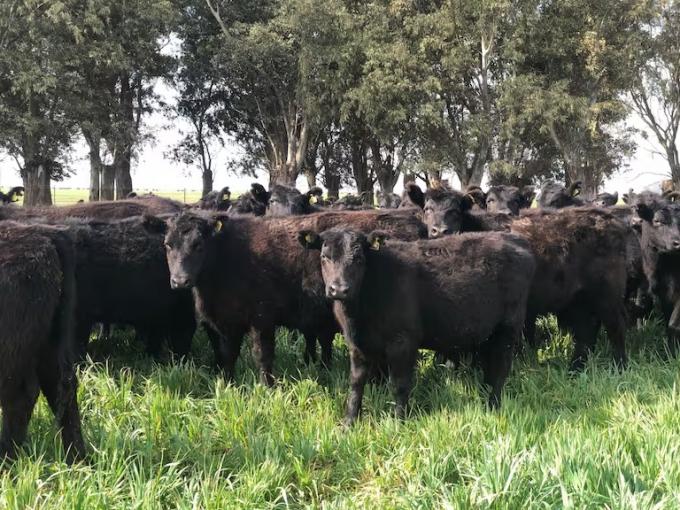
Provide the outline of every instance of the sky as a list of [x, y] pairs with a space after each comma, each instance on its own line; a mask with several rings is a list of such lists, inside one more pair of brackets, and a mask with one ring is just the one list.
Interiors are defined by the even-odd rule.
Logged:
[[[201, 189], [201, 174], [198, 166], [190, 167], [172, 160], [168, 153], [171, 149], [189, 129], [189, 125], [181, 119], [170, 120], [159, 113], [154, 113], [145, 119], [146, 130], [153, 135], [154, 140], [145, 143], [139, 152], [137, 160], [133, 163], [132, 176], [134, 189], [172, 191]], [[656, 188], [661, 180], [668, 178], [668, 165], [652, 142], [652, 137], [637, 136], [638, 147], [626, 171], [618, 172], [605, 182], [604, 191], [624, 193], [631, 188], [638, 190]], [[228, 185], [233, 192], [242, 192], [249, 189], [251, 181], [258, 180], [267, 186], [268, 180], [266, 175], [259, 175], [256, 179], [227, 172], [227, 162], [240, 157], [242, 149], [232, 142], [228, 142], [225, 147], [220, 149], [215, 158], [214, 185], [216, 190]], [[83, 141], [74, 146], [72, 157], [73, 175], [62, 182], [54, 183], [57, 188], [89, 188], [89, 165], [87, 157], [87, 148]], [[9, 158], [0, 156], [0, 190], [21, 184], [15, 162]], [[176, 93], [161, 82], [157, 82], [156, 90], [165, 101], [171, 102]], [[631, 118], [632, 125], [638, 129], [644, 129], [644, 125], [640, 118]], [[303, 192], [308, 187], [304, 178], [299, 178], [297, 185]], [[395, 191], [400, 192], [403, 183], [399, 182]], [[457, 185], [454, 179], [451, 184]]]

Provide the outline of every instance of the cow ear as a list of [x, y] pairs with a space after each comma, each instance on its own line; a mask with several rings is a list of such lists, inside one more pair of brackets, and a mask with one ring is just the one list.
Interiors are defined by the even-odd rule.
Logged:
[[651, 222], [654, 215], [654, 211], [647, 203], [641, 202], [636, 205], [636, 210], [639, 217], [644, 221]]
[[582, 181], [575, 181], [569, 186], [568, 191], [569, 195], [573, 197], [579, 196], [581, 193], [582, 185]]
[[470, 186], [466, 191], [466, 195], [471, 199], [471, 203], [470, 208], [475, 202], [480, 208], [485, 209], [486, 207], [486, 202], [487, 194], [480, 187], [476, 186]]
[[383, 247], [388, 236], [385, 232], [379, 231], [374, 231], [367, 236], [367, 244], [370, 249], [374, 251], [379, 251]]
[[298, 240], [302, 246], [306, 249], [313, 250], [320, 250], [322, 245], [322, 241], [320, 236], [317, 233], [310, 230], [303, 230], [298, 233]]
[[165, 234], [167, 230], [167, 226], [166, 222], [162, 219], [156, 216], [145, 214], [143, 217], [143, 228], [148, 232], [158, 234]]
[[405, 185], [405, 191], [411, 202], [423, 209], [425, 202], [425, 198], [423, 192], [419, 186], [414, 182], [410, 182]]

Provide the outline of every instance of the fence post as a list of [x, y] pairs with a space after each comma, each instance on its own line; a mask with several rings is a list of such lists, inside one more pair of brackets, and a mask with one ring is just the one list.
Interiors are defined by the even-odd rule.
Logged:
[[52, 190], [52, 197], [53, 205], [56, 205], [56, 187], [53, 187]]
[[186, 188], [184, 188], [183, 192], [184, 200], [183, 200], [185, 204], [187, 203], [186, 198]]

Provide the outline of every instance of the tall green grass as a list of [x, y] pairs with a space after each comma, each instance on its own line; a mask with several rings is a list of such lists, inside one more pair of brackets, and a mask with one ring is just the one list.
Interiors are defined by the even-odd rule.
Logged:
[[680, 398], [677, 390], [680, 361], [667, 359], [662, 348], [663, 329], [653, 320], [629, 334], [630, 367], [621, 374], [614, 369], [605, 340], [581, 376], [568, 376], [569, 340], [557, 333], [554, 321], [545, 320], [541, 329], [550, 342], [539, 354], [526, 353], [515, 363], [500, 412], [486, 411], [476, 375], [467, 367], [456, 371], [434, 364], [432, 354], [422, 354], [410, 418], [403, 423], [391, 417], [391, 392], [384, 386], [369, 386], [362, 419], [350, 431], [340, 426], [347, 389], [347, 351], [338, 337], [333, 368], [328, 373], [302, 364], [302, 344], [298, 336], [281, 330], [278, 337], [276, 368], [280, 383], [272, 390], [257, 384], [250, 355], [244, 350], [235, 385], [226, 385], [210, 367], [213, 359], [205, 336], [197, 335], [191, 362], [153, 361], [124, 333], [115, 345], [92, 344], [92, 358], [80, 369], [80, 401], [90, 453], [89, 461], [70, 467], [65, 464], [53, 421], [42, 397], [30, 428], [30, 440], [19, 459], [0, 472], [0, 508], [164, 509], [289, 508], [632, 508], [680, 508]]

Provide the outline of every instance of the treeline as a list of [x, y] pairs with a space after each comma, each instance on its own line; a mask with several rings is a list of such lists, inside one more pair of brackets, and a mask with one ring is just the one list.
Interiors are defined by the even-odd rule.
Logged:
[[[266, 170], [272, 183], [293, 184], [302, 173], [310, 184], [323, 184], [336, 197], [341, 184], [351, 185], [369, 202], [376, 187], [390, 193], [402, 173], [433, 184], [455, 174], [463, 185], [479, 184], [485, 174], [494, 183], [526, 184], [549, 177], [582, 182], [588, 196], [635, 151], [631, 118], [634, 111], [646, 122], [646, 132], [667, 160], [673, 181], [680, 183], [677, 137], [680, 120], [680, 3], [669, 0], [225, 0], [54, 0], [0, 0], [0, 148], [16, 160], [26, 188], [26, 204], [50, 203], [50, 182], [66, 176], [73, 144], [83, 138], [90, 149], [90, 200], [121, 198], [133, 190], [130, 170], [136, 152], [148, 136], [143, 119], [155, 110], [186, 119], [191, 127], [171, 154], [175, 159], [201, 168], [204, 194], [213, 188], [214, 150], [229, 137], [243, 146], [246, 157], [234, 166], [236, 171]], [[178, 90], [178, 104], [164, 104], [154, 93], [154, 84], [161, 78]]]

